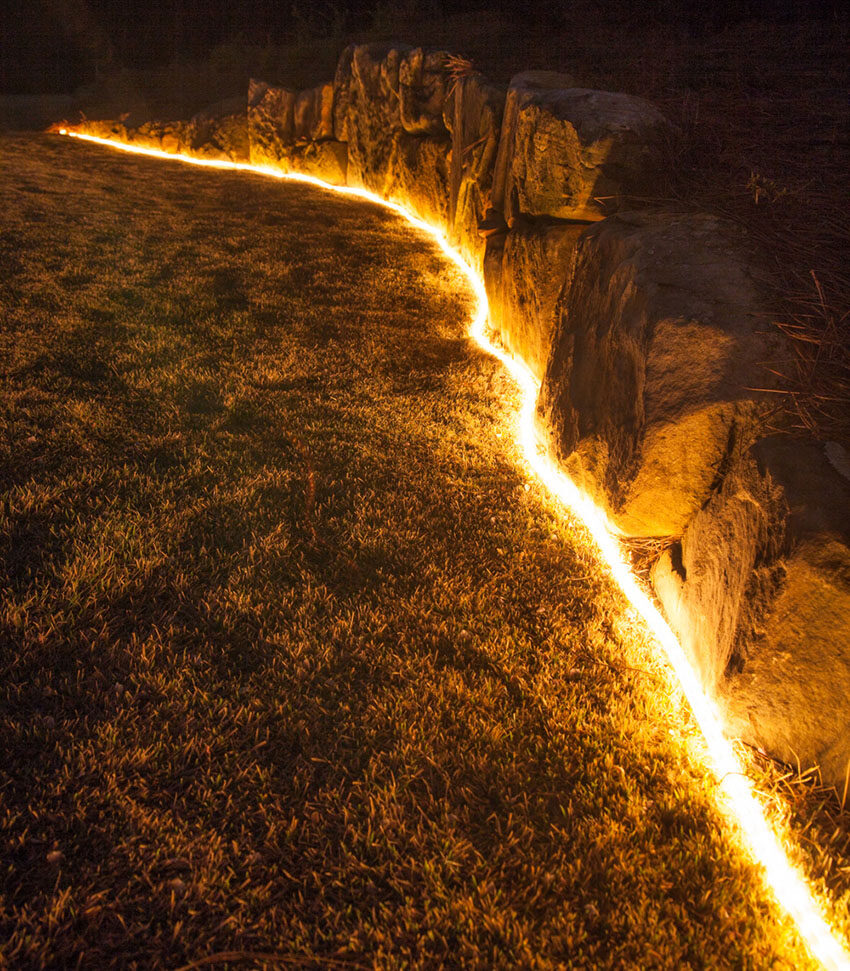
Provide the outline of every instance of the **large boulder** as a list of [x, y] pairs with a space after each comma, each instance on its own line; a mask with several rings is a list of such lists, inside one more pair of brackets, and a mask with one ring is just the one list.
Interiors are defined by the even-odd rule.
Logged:
[[252, 79], [249, 86], [247, 113], [247, 123], [250, 163], [258, 165], [277, 165], [295, 142], [295, 130], [294, 115], [296, 92]]
[[752, 389], [768, 379], [762, 364], [775, 352], [758, 315], [760, 303], [740, 237], [712, 217], [622, 214], [588, 228], [578, 240], [570, 278], [557, 308], [555, 332], [538, 404], [541, 431], [574, 478], [609, 514], [626, 536], [678, 537], [709, 497], [736, 441], [752, 439], [763, 405]]
[[333, 138], [334, 130], [333, 108], [334, 104], [334, 86], [331, 81], [299, 92], [295, 99], [294, 108], [294, 134], [296, 141], [303, 142], [319, 141]]
[[[743, 236], [711, 217], [622, 213], [585, 229], [577, 239], [570, 271], [555, 308], [555, 327], [537, 408], [541, 433], [574, 480], [604, 509], [625, 536], [650, 538], [662, 551], [650, 572], [655, 592], [668, 619], [706, 687], [720, 701], [730, 733], [795, 766], [819, 765], [825, 781], [842, 787], [850, 758], [850, 489], [819, 444], [764, 436], [769, 395], [753, 389], [770, 388], [769, 367], [784, 352], [781, 335], [767, 331]], [[522, 336], [523, 327], [510, 320], [508, 326]]]
[[450, 236], [468, 261], [478, 266], [482, 265], [486, 243], [479, 232], [479, 226], [492, 206], [491, 189], [505, 103], [506, 87], [489, 82], [479, 72], [458, 79], [447, 96], [444, 105], [444, 122], [452, 137], [449, 210]]
[[380, 190], [382, 195], [405, 206], [426, 222], [445, 233], [448, 227], [449, 171], [449, 160], [451, 145], [447, 137], [441, 138], [410, 135], [403, 131], [395, 132], [385, 181]]
[[663, 144], [670, 134], [670, 126], [659, 110], [648, 102], [628, 95], [573, 87], [571, 78], [546, 72], [526, 72], [513, 78], [508, 93], [495, 176], [494, 204], [503, 211], [509, 223], [520, 214], [592, 221], [599, 220], [623, 207], [630, 197], [650, 193], [662, 160]]
[[578, 224], [538, 223], [517, 227], [507, 235], [496, 235], [488, 239], [484, 265], [484, 275], [490, 311], [490, 326], [509, 350], [524, 360], [538, 379], [543, 378], [555, 323], [555, 311], [561, 291], [571, 272], [573, 254], [584, 226]]
[[819, 444], [770, 436], [738, 451], [733, 466], [675, 545], [662, 555], [651, 571], [654, 587], [671, 625], [702, 676], [703, 683], [718, 698], [728, 733], [801, 770], [818, 766], [825, 782], [842, 790], [850, 760], [850, 540], [850, 484], [832, 468]]
[[499, 140], [492, 181], [492, 204], [504, 214], [516, 209], [515, 205], [511, 208], [510, 196], [513, 190], [513, 177], [512, 170], [520, 108], [531, 99], [550, 91], [558, 91], [575, 88], [575, 80], [569, 75], [548, 71], [527, 71], [514, 76], [507, 89]]
[[348, 47], [339, 60], [334, 82], [333, 128], [336, 138], [348, 144], [348, 184], [365, 188], [408, 205], [430, 222], [446, 229], [448, 225], [448, 164], [450, 145], [442, 118], [446, 89], [445, 53], [425, 51], [398, 44], [365, 44]]

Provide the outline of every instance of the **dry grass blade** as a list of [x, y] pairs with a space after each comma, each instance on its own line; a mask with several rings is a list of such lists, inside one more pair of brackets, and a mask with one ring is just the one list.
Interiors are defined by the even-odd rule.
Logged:
[[808, 299], [808, 313], [798, 312], [789, 317], [775, 322], [789, 342], [794, 356], [787, 371], [777, 373], [783, 382], [779, 391], [788, 399], [793, 428], [805, 431], [821, 439], [831, 439], [844, 443], [850, 442], [850, 311], [842, 312], [829, 304], [822, 285], [816, 274], [810, 271], [816, 293]]
[[841, 802], [841, 810], [844, 812], [847, 800], [848, 792], [850, 789], [850, 761], [849, 759], [845, 773], [845, 779]]
[[445, 58], [444, 66], [450, 80], [450, 84], [447, 93], [447, 99], [451, 97], [462, 80], [476, 73], [473, 62], [469, 59], [459, 55], [450, 54]]
[[630, 537], [621, 539], [621, 546], [627, 551], [632, 568], [639, 576], [648, 581], [651, 567], [657, 561], [661, 554], [672, 547], [676, 541], [674, 537]]
[[450, 54], [445, 60], [445, 67], [450, 77], [455, 81], [468, 77], [475, 73], [475, 68], [472, 60], [459, 55]]

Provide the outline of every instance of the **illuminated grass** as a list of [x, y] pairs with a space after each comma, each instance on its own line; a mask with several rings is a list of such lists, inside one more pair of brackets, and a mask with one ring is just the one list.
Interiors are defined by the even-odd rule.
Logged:
[[320, 964], [332, 955], [368, 965], [556, 966], [807, 966], [792, 932], [766, 905], [754, 874], [725, 844], [704, 783], [688, 766], [691, 725], [655, 687], [653, 664], [631, 637], [623, 604], [583, 551], [581, 538], [519, 474], [508, 440], [510, 383], [464, 336], [469, 306], [460, 280], [410, 230], [380, 210], [253, 178], [180, 169], [44, 139], [5, 143], [3, 218], [3, 503], [2, 702], [4, 870], [0, 953], [14, 964], [176, 964], [218, 951], [271, 951]]

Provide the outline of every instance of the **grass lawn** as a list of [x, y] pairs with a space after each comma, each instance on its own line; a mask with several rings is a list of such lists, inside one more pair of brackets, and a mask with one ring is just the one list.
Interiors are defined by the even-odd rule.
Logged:
[[389, 213], [298, 186], [139, 159], [49, 136], [3, 137], [0, 194], [0, 747], [0, 963], [15, 967], [177, 967], [209, 956], [230, 967], [808, 967], [796, 935], [761, 891], [757, 871], [731, 846], [712, 807], [710, 784], [692, 768], [693, 727], [674, 699], [657, 691], [659, 675], [624, 603], [587, 552], [580, 528], [560, 518], [519, 466], [511, 440], [514, 394], [507, 377], [464, 336], [471, 297], [437, 250]]

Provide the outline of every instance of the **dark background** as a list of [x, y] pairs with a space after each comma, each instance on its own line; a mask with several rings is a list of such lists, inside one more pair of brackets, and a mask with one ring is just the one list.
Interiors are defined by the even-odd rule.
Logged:
[[409, 0], [368, 0], [341, 2], [299, 0], [44, 0], [5, 0], [0, 27], [0, 94], [67, 93], [119, 68], [147, 68], [182, 60], [207, 57], [214, 48], [223, 44], [280, 45], [299, 38], [334, 35], [342, 38], [409, 15], [411, 21], [475, 12], [483, 20], [501, 15], [565, 30], [579, 17], [625, 30], [637, 24], [676, 24], [693, 36], [749, 21], [784, 23], [799, 21], [835, 22], [846, 17], [845, 4], [835, 0], [704, 0], [693, 3], [654, 0], [572, 0], [492, 0], [486, 5], [445, 0], [414, 3]]

